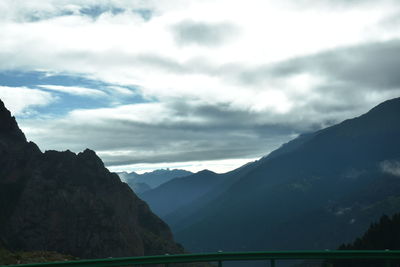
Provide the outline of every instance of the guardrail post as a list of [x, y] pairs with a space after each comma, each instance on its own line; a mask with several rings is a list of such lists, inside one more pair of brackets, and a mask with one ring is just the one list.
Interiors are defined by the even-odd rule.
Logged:
[[270, 265], [271, 267], [275, 267], [275, 259], [271, 259], [270, 261]]
[[391, 267], [391, 261], [390, 260], [386, 260], [385, 262], [385, 266], [387, 267]]
[[165, 263], [165, 267], [169, 267], [169, 263]]
[[218, 267], [222, 267], [222, 261], [218, 261]]

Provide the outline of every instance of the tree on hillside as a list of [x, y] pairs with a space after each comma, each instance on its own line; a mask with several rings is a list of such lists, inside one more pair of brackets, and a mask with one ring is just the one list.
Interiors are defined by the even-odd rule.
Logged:
[[[390, 217], [384, 214], [377, 223], [372, 223], [369, 228], [362, 237], [358, 238], [351, 244], [344, 244], [339, 247], [339, 250], [400, 250], [400, 212]], [[332, 262], [334, 267], [372, 267], [387, 266], [385, 261], [381, 260], [353, 260], [339, 261], [340, 260]], [[391, 267], [396, 267], [400, 266], [400, 259], [395, 261], [391, 261]]]

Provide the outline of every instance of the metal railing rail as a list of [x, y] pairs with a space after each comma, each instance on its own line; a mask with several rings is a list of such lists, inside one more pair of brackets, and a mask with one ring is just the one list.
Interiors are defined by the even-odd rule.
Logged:
[[248, 252], [224, 252], [212, 253], [190, 254], [167, 255], [134, 257], [116, 258], [97, 259], [70, 261], [28, 264], [10, 265], [5, 265], [0, 267], [86, 267], [102, 267], [125, 266], [156, 264], [165, 264], [165, 266], [174, 263], [216, 262], [221, 266], [224, 261], [254, 261], [265, 260], [270, 262], [270, 266], [274, 267], [277, 260], [368, 260], [377, 259], [386, 261], [386, 266], [390, 266], [391, 260], [400, 260], [400, 250], [313, 250], [301, 251], [280, 251]]

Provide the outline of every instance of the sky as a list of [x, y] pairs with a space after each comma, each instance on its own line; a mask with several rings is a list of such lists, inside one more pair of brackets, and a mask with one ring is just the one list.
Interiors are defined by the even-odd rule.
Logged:
[[400, 96], [400, 2], [392, 0], [373, 1], [363, 0], [166, 0], [1, 0], [0, 8], [0, 97], [11, 111], [29, 140], [38, 144], [42, 150], [69, 150], [76, 152], [89, 148], [95, 150], [110, 170], [140, 172], [161, 168], [179, 168], [195, 171], [209, 169], [220, 173], [228, 171], [263, 156], [302, 133], [314, 131], [362, 114], [381, 102]]

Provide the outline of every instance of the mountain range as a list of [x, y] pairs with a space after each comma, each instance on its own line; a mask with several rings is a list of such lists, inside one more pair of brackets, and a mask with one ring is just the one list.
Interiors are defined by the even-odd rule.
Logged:
[[0, 100], [0, 244], [11, 251], [53, 251], [82, 258], [96, 258], [184, 253], [183, 248], [173, 240], [169, 226], [151, 212], [147, 204], [136, 196], [126, 183], [121, 182], [117, 174], [109, 172], [94, 151], [87, 149], [81, 153], [49, 151], [42, 153], [36, 144], [27, 141], [25, 135], [20, 129], [15, 119]]
[[120, 172], [116, 173], [138, 194], [141, 194], [148, 190], [153, 189], [175, 178], [188, 176], [194, 173], [185, 170], [177, 169], [159, 169], [141, 174], [134, 172], [127, 173], [129, 172]]
[[318, 131], [301, 135], [261, 159], [224, 174], [207, 173], [196, 179], [196, 174], [167, 182], [159, 187], [143, 194], [143, 198], [148, 202], [153, 210], [169, 223], [178, 241], [191, 251], [199, 252], [225, 250], [316, 249], [335, 248], [342, 243], [351, 241], [365, 231], [372, 221], [376, 220], [383, 214], [391, 214], [400, 211], [400, 97], [382, 103], [363, 115]]
[[[204, 170], [190, 176], [181, 178], [175, 178], [166, 183], [165, 183], [154, 189], [145, 192], [140, 195], [142, 199], [146, 201], [151, 207], [154, 212], [160, 216], [164, 216], [172, 212], [201, 197], [220, 182], [219, 176], [213, 172], [208, 170]], [[185, 199], [185, 202], [181, 201]]]
[[382, 103], [363, 115], [318, 131], [301, 135], [264, 157], [227, 173], [219, 174], [206, 170], [194, 174], [182, 172], [182, 177], [160, 177], [153, 188], [140, 194], [146, 202], [138, 198], [128, 185], [120, 180], [117, 174], [110, 173], [94, 152], [88, 149], [80, 153], [49, 151], [42, 153], [35, 143], [29, 142], [10, 113], [0, 100], [0, 200], [0, 243], [10, 250], [30, 250], [55, 251], [64, 254], [87, 258], [183, 253], [183, 248], [175, 242], [169, 227], [151, 211], [162, 217], [171, 227], [177, 240], [191, 252], [253, 250], [297, 249], [334, 249], [343, 243], [349, 243], [366, 231], [372, 222], [377, 220], [384, 214], [390, 215], [400, 211], [400, 97]]

